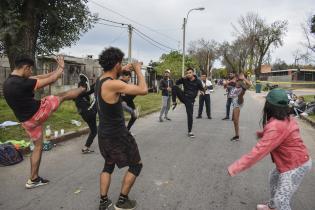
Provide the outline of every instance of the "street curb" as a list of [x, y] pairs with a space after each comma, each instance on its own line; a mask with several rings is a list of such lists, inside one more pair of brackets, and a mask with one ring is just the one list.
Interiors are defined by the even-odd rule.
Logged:
[[309, 124], [314, 128], [315, 128], [315, 122], [310, 119], [307, 117], [300, 115], [300, 118], [307, 122]]
[[[76, 137], [78, 137], [85, 134], [89, 133], [89, 130], [91, 130], [87, 127], [83, 128], [82, 128], [77, 131], [74, 131], [68, 132], [61, 136], [51, 138], [49, 141], [51, 141], [51, 143], [55, 144], [67, 141]], [[27, 154], [31, 153], [30, 147], [29, 147], [18, 150], [24, 155], [28, 155]]]
[[[61, 136], [51, 138], [49, 141], [50, 141], [54, 144], [55, 144], [67, 141], [85, 134], [89, 133], [90, 129], [87, 127], [85, 127], [80, 129], [76, 131], [74, 131], [68, 132]], [[27, 154], [31, 153], [30, 147], [29, 147], [18, 150], [24, 155], [28, 155]], [[150, 111], [149, 112], [142, 115], [138, 118], [141, 118], [145, 116], [156, 112], [160, 110], [160, 107], [159, 109]]]

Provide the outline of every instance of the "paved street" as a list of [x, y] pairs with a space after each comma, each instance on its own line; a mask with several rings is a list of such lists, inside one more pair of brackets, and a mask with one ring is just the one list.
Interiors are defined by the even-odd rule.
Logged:
[[[193, 131], [197, 135], [193, 141], [186, 136], [187, 127], [184, 107], [180, 106], [170, 113], [171, 122], [159, 123], [157, 113], [148, 116], [137, 121], [132, 132], [136, 134], [136, 137], [144, 165], [143, 170], [129, 197], [136, 199], [140, 206], [136, 209], [151, 210], [186, 210], [190, 209], [207, 210], [255, 210], [256, 204], [268, 200], [268, 173], [274, 167], [269, 156], [248, 170], [232, 178], [227, 175], [227, 166], [251, 148], [256, 143], [255, 132], [259, 127], [264, 99], [252, 92], [246, 93], [245, 104], [241, 112], [241, 142], [232, 142], [228, 140], [234, 135], [232, 121], [221, 121], [225, 113], [225, 100], [224, 91], [219, 87], [211, 97], [212, 103], [212, 120], [204, 119], [194, 119]], [[86, 137], [81, 137], [58, 145], [52, 151], [44, 152], [40, 174], [52, 181], [49, 185], [27, 191], [24, 186], [29, 174], [29, 157], [16, 166], [0, 168], [1, 189], [0, 194], [0, 209], [7, 210], [61, 210], [89, 210], [98, 209], [99, 195], [99, 175], [104, 162], [98, 150], [97, 139], [93, 146], [96, 150], [95, 154], [82, 155], [80, 150]], [[315, 210], [315, 169], [311, 173], [306, 176], [300, 188], [294, 197], [292, 206], [294, 210]], [[314, 129], [300, 121], [303, 139], [311, 151], [311, 155], [315, 158], [315, 148]], [[109, 195], [115, 202], [119, 194], [121, 180], [124, 171], [115, 168]], [[196, 103], [195, 108], [195, 117], [198, 108]]]

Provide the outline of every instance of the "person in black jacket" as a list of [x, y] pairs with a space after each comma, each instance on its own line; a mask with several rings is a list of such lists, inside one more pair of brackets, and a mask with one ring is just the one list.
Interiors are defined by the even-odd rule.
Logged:
[[[193, 116], [193, 108], [196, 96], [197, 96], [199, 90], [202, 94], [204, 94], [204, 90], [203, 86], [201, 82], [196, 76], [193, 69], [189, 67], [186, 71], [186, 76], [176, 81], [176, 87], [175, 85], [172, 90], [173, 111], [177, 105], [176, 101], [176, 97], [178, 97], [181, 102], [185, 104], [188, 122], [188, 136], [192, 138], [196, 137], [195, 136], [192, 132]], [[182, 84], [184, 88], [183, 92], [177, 85], [179, 85]]]
[[97, 134], [97, 127], [96, 116], [97, 112], [95, 104], [95, 100], [94, 95], [90, 96], [90, 95], [94, 93], [94, 84], [90, 87], [88, 79], [84, 74], [80, 74], [80, 82], [78, 83], [78, 87], [83, 87], [87, 89], [87, 92], [84, 92], [81, 94], [75, 99], [74, 99], [78, 112], [81, 116], [84, 121], [88, 124], [90, 131], [89, 135], [86, 141], [84, 148], [82, 149], [82, 153], [85, 154], [89, 153], [93, 152], [95, 152], [89, 148], [92, 144], [94, 139]]
[[[139, 114], [139, 111], [136, 107], [133, 100], [137, 96], [133, 95], [129, 95], [122, 93], [121, 95], [123, 110], [129, 113], [131, 117], [128, 123], [127, 128], [129, 131], [137, 119]], [[123, 70], [121, 76], [121, 81], [122, 81], [128, 84], [131, 78], [131, 72], [129, 71]]]
[[160, 112], [159, 121], [162, 122], [164, 122], [163, 121], [162, 117], [164, 113], [164, 119], [169, 121], [171, 120], [167, 115], [170, 108], [171, 100], [171, 96], [172, 88], [174, 84], [172, 79], [170, 79], [170, 70], [168, 69], [166, 69], [164, 74], [164, 78], [160, 80], [160, 84], [159, 88], [162, 92], [162, 107]]

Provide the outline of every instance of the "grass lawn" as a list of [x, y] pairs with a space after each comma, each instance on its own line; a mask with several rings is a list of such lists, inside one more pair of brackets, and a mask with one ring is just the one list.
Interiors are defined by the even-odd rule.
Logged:
[[[70, 101], [65, 101], [59, 108], [49, 119], [45, 124], [45, 126], [49, 124], [52, 131], [63, 129], [67, 132], [77, 130], [87, 126], [78, 113], [76, 108], [74, 102]], [[136, 105], [141, 107], [140, 117], [145, 115], [159, 110], [161, 105], [161, 95], [152, 93], [145, 96], [136, 96], [135, 101]], [[8, 140], [28, 140], [28, 137], [24, 130], [21, 126], [13, 126], [4, 129], [0, 128], [0, 143]], [[11, 121], [17, 121], [17, 120], [12, 111], [8, 106], [3, 98], [0, 97], [0, 123], [10, 120]], [[78, 120], [82, 123], [80, 127], [71, 124], [71, 119]], [[127, 120], [130, 116], [126, 116]]]
[[[314, 101], [314, 97], [315, 95], [305, 95], [303, 96], [306, 102], [309, 102]], [[309, 118], [313, 121], [315, 122], [315, 115], [311, 115], [307, 117]]]

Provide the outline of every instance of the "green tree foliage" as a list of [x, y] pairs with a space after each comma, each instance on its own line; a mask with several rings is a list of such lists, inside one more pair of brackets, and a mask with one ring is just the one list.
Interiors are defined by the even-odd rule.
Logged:
[[[164, 54], [161, 56], [159, 61], [156, 67], [155, 68], [157, 71], [158, 75], [163, 75], [165, 70], [170, 68], [173, 79], [174, 78], [180, 78], [182, 74], [182, 54], [177, 51], [173, 51], [167, 54]], [[197, 61], [192, 58], [188, 56], [186, 56], [185, 59], [185, 66], [186, 68], [190, 67], [194, 68], [194, 69], [198, 67]]]
[[228, 70], [225, 68], [216, 68], [212, 70], [213, 78], [226, 78], [228, 73], [227, 74]]
[[14, 61], [16, 57], [23, 54], [34, 58], [36, 53], [46, 53], [46, 54], [57, 51], [61, 48], [66, 46], [70, 46], [78, 40], [81, 34], [90, 29], [95, 18], [90, 12], [86, 4], [87, 0], [10, 0], [1, 0], [0, 7], [0, 50], [8, 56], [11, 68], [14, 68]]

